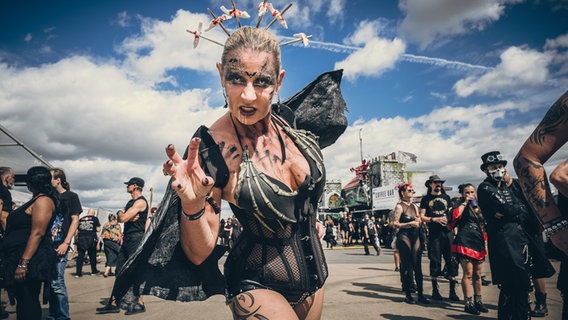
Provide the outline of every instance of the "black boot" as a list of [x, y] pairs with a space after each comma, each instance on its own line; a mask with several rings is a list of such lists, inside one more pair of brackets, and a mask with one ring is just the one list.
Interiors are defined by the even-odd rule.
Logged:
[[438, 284], [437, 279], [434, 278], [431, 280], [432, 284], [432, 299], [435, 300], [442, 301], [443, 299], [443, 298], [439, 292], [439, 288]]
[[411, 293], [407, 291], [406, 294], [406, 296], [404, 302], [408, 303], [409, 304], [416, 304], [416, 300], [412, 297]]
[[479, 312], [486, 313], [489, 311], [482, 301], [481, 295], [475, 295], [474, 301], [474, 305], [475, 307]]
[[465, 300], [465, 304], [464, 311], [467, 313], [475, 315], [479, 315], [480, 313], [480, 311], [474, 306], [473, 299], [472, 297], [466, 297]]
[[548, 315], [548, 312], [546, 300], [547, 294], [536, 291], [535, 294], [535, 305], [534, 310], [531, 311], [531, 316], [536, 317], [544, 317]]
[[419, 292], [418, 295], [418, 302], [422, 304], [429, 304], [432, 302], [429, 299], [424, 296], [422, 292]]
[[451, 281], [450, 279], [450, 290], [449, 299], [452, 301], [456, 301], [456, 302], [461, 300], [459, 297], [456, 292], [456, 285], [457, 281], [452, 279]]

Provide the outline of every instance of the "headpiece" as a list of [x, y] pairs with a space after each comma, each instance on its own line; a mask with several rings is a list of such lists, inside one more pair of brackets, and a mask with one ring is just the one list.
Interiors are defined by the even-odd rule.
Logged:
[[491, 151], [481, 156], [482, 162], [483, 162], [480, 167], [480, 168], [483, 172], [487, 167], [488, 166], [492, 164], [503, 164], [503, 166], [507, 166], [507, 161], [499, 151]]
[[[231, 0], [232, 9], [228, 9], [222, 5], [220, 8], [223, 12], [223, 14], [217, 16], [208, 8], [207, 10], [213, 19], [209, 23], [206, 29], [202, 32], [203, 23], [199, 21], [197, 29], [193, 31], [188, 29], [186, 31], [194, 35], [193, 45], [195, 49], [199, 43], [199, 39], [201, 38], [221, 46], [225, 46], [222, 43], [207, 37], [203, 36], [203, 32], [207, 32], [219, 25], [225, 33], [230, 37], [230, 33], [223, 24], [223, 23], [234, 18], [237, 22], [238, 28], [242, 27], [240, 19], [245, 18], [250, 18], [250, 15], [245, 11], [237, 9], [233, 0]], [[277, 21], [286, 29], [288, 29], [284, 14], [292, 5], [290, 2], [282, 11], [276, 10], [271, 3], [264, 0], [258, 5], [258, 18], [256, 24], [256, 28], [259, 28], [262, 19], [265, 14], [270, 13], [273, 17], [270, 23], [264, 28], [267, 30]], [[296, 39], [280, 43], [280, 47], [286, 45], [301, 41], [305, 47], [309, 44], [309, 40], [307, 40], [313, 36], [308, 36], [304, 33], [297, 33], [293, 35]]]

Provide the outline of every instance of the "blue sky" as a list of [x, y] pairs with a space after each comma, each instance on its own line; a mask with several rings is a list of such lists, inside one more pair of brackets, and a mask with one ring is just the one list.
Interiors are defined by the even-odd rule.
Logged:
[[[409, 165], [410, 170], [434, 171], [453, 185], [465, 182], [478, 183], [484, 176], [479, 170], [480, 154], [498, 149], [510, 160], [549, 107], [568, 87], [568, 1], [536, 0], [409, 0], [403, 1], [298, 0], [286, 14], [289, 30], [275, 23], [270, 29], [284, 41], [299, 31], [314, 35], [309, 46], [292, 45], [283, 47], [282, 61], [286, 74], [280, 96], [283, 101], [323, 72], [339, 68], [344, 69], [343, 94], [348, 106], [349, 127], [336, 144], [324, 150], [329, 178], [347, 182], [353, 174], [348, 169], [360, 163], [359, 132], [363, 138], [363, 157], [370, 158], [400, 150], [416, 154], [419, 162]], [[134, 1], [23, 1], [2, 1], [0, 8], [0, 123], [54, 165], [63, 167], [86, 206], [112, 208], [122, 207], [128, 196], [122, 183], [132, 176], [142, 176], [160, 199], [167, 181], [161, 174], [164, 146], [171, 142], [182, 147], [200, 123], [209, 124], [225, 111], [215, 64], [221, 54], [221, 48], [202, 39], [196, 50], [192, 46], [192, 37], [184, 29], [195, 29], [200, 21], [208, 25], [207, 7], [219, 16], [221, 4], [230, 8], [230, 1]], [[260, 1], [236, 1], [237, 7], [253, 16], [242, 24], [249, 25], [256, 21], [256, 7]], [[216, 28], [204, 34], [219, 42], [227, 38], [220, 29]], [[566, 157], [568, 152], [564, 148], [549, 162], [550, 167]], [[284, 8], [288, 1], [272, 1], [276, 9]], [[225, 25], [231, 29], [237, 27], [233, 20]]]

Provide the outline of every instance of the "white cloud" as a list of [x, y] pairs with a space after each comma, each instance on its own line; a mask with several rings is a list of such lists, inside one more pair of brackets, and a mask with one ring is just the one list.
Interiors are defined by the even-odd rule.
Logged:
[[336, 23], [337, 21], [341, 21], [343, 20], [345, 8], [346, 0], [331, 0], [327, 9], [327, 10], [326, 14], [331, 23]]
[[457, 94], [462, 97], [467, 97], [474, 93], [493, 95], [497, 95], [504, 90], [529, 86], [533, 86], [541, 84], [545, 82], [548, 76], [548, 71], [547, 67], [552, 60], [552, 56], [546, 52], [542, 53], [534, 50], [515, 47], [510, 47], [501, 54], [501, 63], [493, 70], [486, 73], [481, 76], [470, 76], [455, 83], [454, 89]]
[[[170, 80], [164, 75], [167, 71], [176, 68], [185, 68], [209, 72], [214, 75], [216, 71], [215, 64], [221, 55], [222, 49], [219, 45], [209, 42], [202, 38], [197, 49], [193, 49], [193, 35], [184, 31], [188, 29], [194, 31], [198, 26], [199, 22], [204, 22], [203, 30], [209, 25], [210, 17], [204, 14], [194, 14], [180, 9], [170, 22], [146, 18], [142, 19], [142, 30], [140, 35], [128, 38], [120, 44], [117, 50], [126, 57], [124, 64], [131, 76], [147, 83], [155, 83]], [[202, 34], [206, 37], [219, 42], [224, 43], [227, 37], [221, 28], [217, 27]]]
[[404, 53], [406, 46], [404, 42], [400, 39], [396, 38], [392, 40], [383, 39], [378, 37], [382, 23], [378, 20], [373, 21], [362, 21], [353, 34], [344, 39], [344, 43], [349, 46], [354, 45], [364, 45], [363, 47], [354, 51], [342, 61], [335, 63], [334, 69], [344, 69], [344, 76], [349, 80], [355, 80], [358, 76], [378, 77], [387, 70], [392, 69]]
[[503, 14], [506, 5], [521, 2], [523, 0], [472, 0], [466, 1], [444, 0], [400, 0], [399, 7], [406, 15], [400, 26], [399, 30], [401, 37], [407, 41], [419, 44], [421, 48], [425, 48], [434, 41], [449, 36], [457, 35], [470, 32], [474, 30], [483, 30], [488, 25], [498, 20]]
[[405, 45], [403, 41], [399, 39], [395, 39], [391, 41], [383, 39], [375, 38], [367, 42], [363, 48], [353, 53], [343, 60], [335, 64], [334, 69], [344, 69], [344, 75], [347, 80], [355, 80], [358, 76], [378, 77], [384, 72], [393, 68], [405, 49]]
[[568, 48], [568, 33], [561, 35], [554, 39], [547, 39], [544, 48], [547, 49], [567, 48]]

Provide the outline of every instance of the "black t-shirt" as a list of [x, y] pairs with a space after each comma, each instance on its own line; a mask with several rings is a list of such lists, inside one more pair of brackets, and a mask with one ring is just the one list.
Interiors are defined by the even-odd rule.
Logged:
[[123, 234], [140, 233], [145, 233], [145, 227], [146, 221], [148, 217], [148, 205], [147, 201], [144, 196], [137, 197], [139, 198], [129, 200], [127, 204], [124, 209], [125, 212], [134, 205], [134, 203], [139, 199], [143, 199], [146, 203], [146, 207], [144, 211], [138, 212], [139, 216], [139, 219], [135, 221], [128, 221], [124, 223], [124, 230]]
[[3, 202], [2, 209], [2, 211], [11, 212], [13, 207], [13, 203], [11, 194], [8, 188], [1, 183], [0, 184], [0, 198]]
[[80, 218], [79, 222], [78, 233], [78, 237], [82, 238], [85, 237], [85, 238], [90, 237], [96, 237], [97, 233], [97, 228], [100, 227], [100, 223], [98, 218], [96, 216], [92, 216], [88, 215], [81, 218]]
[[53, 224], [51, 230], [52, 238], [54, 243], [56, 247], [60, 245], [65, 239], [69, 230], [71, 221], [71, 215], [79, 215], [83, 210], [79, 198], [77, 194], [68, 190], [64, 192], [59, 194], [60, 203], [60, 207], [58, 211], [55, 215]]
[[[450, 222], [450, 217], [449, 210], [453, 205], [451, 199], [447, 194], [443, 194], [437, 195], [428, 194], [422, 198], [420, 205], [420, 209], [425, 209], [426, 211], [425, 216], [432, 218], [445, 216]], [[435, 236], [442, 232], [448, 232], [450, 231], [447, 227], [435, 222], [434, 223], [430, 222], [428, 226], [430, 232], [430, 236]]]

